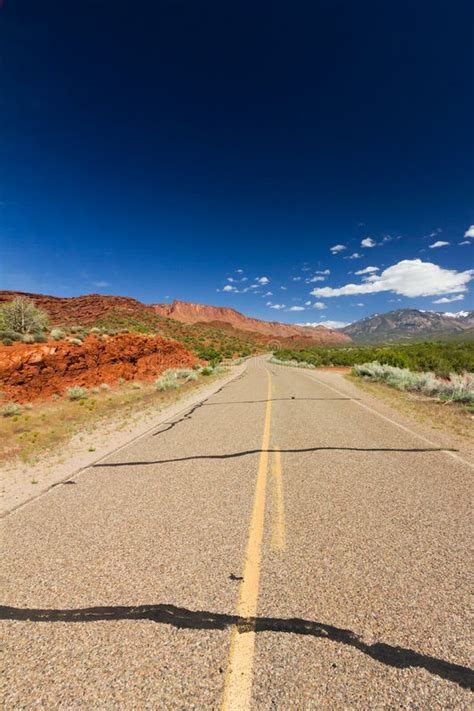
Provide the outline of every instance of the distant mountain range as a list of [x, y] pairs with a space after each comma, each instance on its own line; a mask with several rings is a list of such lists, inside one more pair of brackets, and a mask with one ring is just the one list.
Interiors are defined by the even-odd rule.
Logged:
[[460, 338], [474, 338], [474, 311], [462, 311], [455, 313], [423, 311], [415, 309], [402, 309], [380, 314], [375, 314], [355, 322], [341, 329], [341, 333], [348, 335], [357, 343], [368, 342], [366, 343], [384, 342], [445, 339]]
[[343, 345], [350, 342], [349, 336], [340, 332], [330, 330], [323, 326], [309, 327], [277, 322], [271, 322], [248, 317], [236, 310], [226, 307], [219, 307], [176, 300], [169, 304], [153, 304], [152, 306], [158, 314], [187, 324], [204, 323], [211, 323], [217, 327], [222, 324], [226, 324], [242, 331], [252, 332], [274, 340], [284, 339], [286, 344], [291, 340], [307, 342], [308, 345]]

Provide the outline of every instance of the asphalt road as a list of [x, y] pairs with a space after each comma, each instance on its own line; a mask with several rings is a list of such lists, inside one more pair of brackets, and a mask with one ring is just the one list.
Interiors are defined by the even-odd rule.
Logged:
[[2, 606], [3, 708], [245, 709], [358, 708], [468, 709], [472, 706], [468, 621], [470, 526], [470, 465], [388, 421], [349, 396], [337, 375], [320, 380], [317, 373], [274, 366], [258, 358], [245, 373], [192, 411], [166, 424], [7, 517], [2, 524]]

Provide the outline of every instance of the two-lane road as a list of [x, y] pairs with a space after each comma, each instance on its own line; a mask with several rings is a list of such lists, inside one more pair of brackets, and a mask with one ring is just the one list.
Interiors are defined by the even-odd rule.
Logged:
[[313, 372], [275, 366], [257, 358], [244, 373], [202, 404], [80, 474], [73, 482], [59, 486], [4, 519], [2, 536], [4, 693], [4, 708], [470, 708], [473, 676], [469, 668], [469, 640], [467, 628], [471, 466], [387, 419], [347, 395], [334, 377], [328, 385]]

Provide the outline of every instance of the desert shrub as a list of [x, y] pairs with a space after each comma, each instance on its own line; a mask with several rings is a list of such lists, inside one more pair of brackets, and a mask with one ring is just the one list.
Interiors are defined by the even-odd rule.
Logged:
[[216, 364], [213, 368], [213, 373], [217, 374], [220, 373], [225, 372], [225, 367], [219, 364]]
[[90, 392], [94, 394], [98, 394], [100, 391], [99, 387], [95, 386], [96, 387], [92, 387]]
[[204, 376], [210, 376], [213, 372], [213, 368], [208, 366], [206, 366], [201, 370], [201, 374]]
[[175, 389], [179, 388], [180, 384], [176, 375], [173, 370], [166, 370], [155, 382], [155, 386], [158, 391], [165, 391], [169, 389]]
[[87, 397], [88, 391], [85, 387], [74, 386], [67, 389], [66, 394], [69, 400], [73, 401], [82, 399]]
[[140, 382], [136, 381], [132, 381], [129, 386], [130, 386], [131, 389], [138, 390], [142, 388], [142, 384]]
[[100, 389], [103, 391], [108, 391], [110, 390], [110, 386], [106, 383], [103, 383], [100, 385]]
[[89, 333], [94, 334], [99, 334], [101, 333], [101, 329], [97, 327], [92, 327], [89, 331]]
[[34, 334], [34, 342], [37, 343], [43, 343], [47, 342], [48, 338], [47, 337], [44, 333], [40, 333], [38, 332]]
[[69, 331], [72, 333], [76, 334], [77, 333], [82, 333], [84, 330], [82, 326], [76, 325], [74, 325], [69, 327]]
[[354, 375], [367, 378], [385, 383], [400, 390], [417, 391], [433, 397], [465, 403], [474, 403], [474, 375], [469, 373], [462, 375], [453, 373], [447, 378], [440, 378], [432, 373], [416, 373], [409, 370], [381, 364], [374, 362], [354, 366], [352, 370]]
[[53, 328], [50, 333], [51, 338], [52, 338], [57, 341], [62, 339], [64, 338], [66, 334], [65, 333], [62, 329], [58, 328]]
[[279, 360], [305, 362], [315, 365], [353, 366], [372, 362], [417, 372], [431, 372], [443, 377], [449, 377], [450, 373], [474, 372], [474, 341], [466, 342], [433, 342], [402, 344], [395, 344], [384, 346], [372, 346], [354, 345], [328, 348], [320, 347], [300, 349], [278, 349], [274, 354]]
[[31, 344], [35, 342], [35, 336], [31, 333], [27, 333], [23, 335], [22, 338], [23, 343]]
[[19, 404], [15, 403], [6, 403], [6, 404], [2, 406], [1, 410], [0, 410], [3, 417], [10, 417], [19, 414], [21, 410], [21, 406]]
[[73, 344], [76, 345], [82, 345], [82, 340], [79, 338], [70, 338], [71, 337], [67, 338], [67, 340], [68, 342]]
[[3, 345], [7, 346], [11, 346], [13, 344], [13, 340], [11, 338], [7, 337], [4, 337], [0, 340], [2, 340]]
[[186, 382], [190, 381], [194, 381], [198, 379], [197, 373], [193, 370], [189, 368], [183, 368], [179, 369], [176, 369], [175, 372], [176, 377], [185, 381]]
[[270, 361], [272, 363], [278, 365], [291, 366], [293, 367], [315, 369], [315, 366], [313, 363], [304, 361], [299, 361], [295, 359], [289, 360], [282, 360], [273, 356]]
[[4, 339], [5, 338], [9, 339], [13, 342], [14, 341], [21, 341], [23, 337], [23, 334], [13, 330], [9, 329], [3, 329], [1, 330], [0, 331], [0, 339]]
[[118, 381], [119, 385], [122, 385], [126, 383], [128, 381], [122, 377], [120, 377]]
[[33, 302], [24, 297], [16, 297], [13, 301], [6, 304], [0, 308], [0, 328], [3, 330], [10, 330], [22, 334], [39, 332], [47, 328], [48, 324], [48, 317], [46, 313], [35, 306]]

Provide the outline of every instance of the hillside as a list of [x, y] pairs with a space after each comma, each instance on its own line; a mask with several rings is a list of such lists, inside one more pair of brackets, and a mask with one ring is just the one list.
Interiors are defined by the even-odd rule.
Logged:
[[203, 323], [228, 324], [237, 329], [254, 333], [274, 340], [283, 339], [297, 340], [315, 344], [327, 345], [333, 345], [349, 343], [350, 339], [347, 335], [330, 330], [322, 326], [318, 327], [306, 327], [276, 322], [270, 322], [248, 317], [229, 307], [218, 307], [176, 300], [171, 304], [153, 304], [152, 307], [158, 314], [189, 324]]
[[381, 314], [376, 314], [353, 323], [343, 328], [341, 332], [349, 336], [356, 342], [363, 343], [378, 342], [413, 341], [458, 338], [474, 339], [474, 311], [464, 311], [457, 314], [449, 314], [441, 312], [422, 311], [415, 309], [401, 309]]
[[0, 304], [8, 302], [19, 296], [27, 297], [49, 315], [51, 326], [61, 326], [67, 329], [78, 327], [90, 328], [97, 327], [108, 333], [129, 332], [158, 334], [166, 338], [174, 339], [202, 358], [211, 359], [218, 357], [231, 358], [237, 356], [245, 356], [262, 349], [262, 339], [256, 335], [234, 329], [226, 324], [220, 328], [215, 324], [200, 324], [190, 325], [161, 316], [151, 307], [137, 300], [127, 297], [92, 294], [75, 297], [62, 297], [22, 292], [0, 291]]

